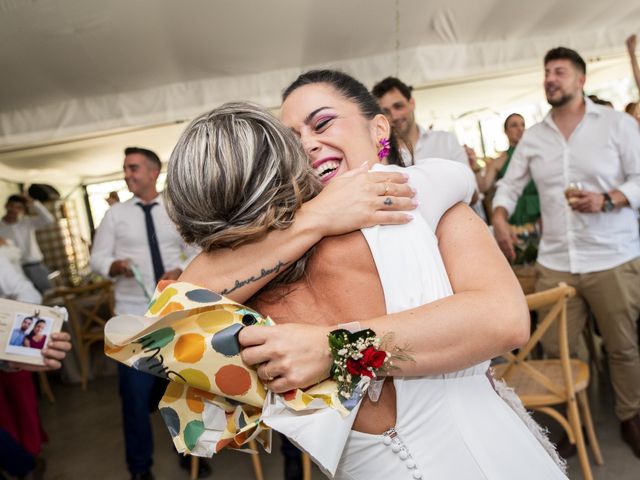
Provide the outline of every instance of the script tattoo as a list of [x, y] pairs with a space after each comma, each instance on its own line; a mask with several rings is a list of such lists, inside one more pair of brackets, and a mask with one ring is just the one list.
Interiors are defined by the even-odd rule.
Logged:
[[267, 269], [262, 268], [260, 274], [256, 276], [255, 275], [242, 280], [235, 280], [234, 286], [228, 289], [224, 289], [219, 293], [223, 295], [227, 295], [240, 288], [244, 286], [257, 281], [273, 273], [279, 273], [282, 267], [286, 266], [289, 262], [278, 261], [278, 263], [274, 267]]

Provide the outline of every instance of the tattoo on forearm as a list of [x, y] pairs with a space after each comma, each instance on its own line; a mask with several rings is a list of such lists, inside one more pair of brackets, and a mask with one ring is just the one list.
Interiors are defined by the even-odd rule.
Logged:
[[230, 288], [222, 290], [219, 294], [227, 295], [242, 287], [255, 282], [265, 277], [274, 273], [279, 273], [282, 268], [290, 263], [279, 261], [274, 267], [267, 269], [262, 268], [260, 274], [256, 276], [255, 275], [242, 280], [235, 280], [234, 286]]

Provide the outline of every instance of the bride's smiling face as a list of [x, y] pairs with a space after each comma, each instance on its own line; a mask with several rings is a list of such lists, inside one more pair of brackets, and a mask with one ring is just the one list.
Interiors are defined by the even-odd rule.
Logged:
[[324, 184], [351, 169], [356, 168], [367, 162], [371, 165], [378, 162], [377, 154], [379, 140], [389, 136], [389, 125], [383, 115], [377, 115], [371, 120], [364, 117], [356, 103], [344, 97], [330, 85], [325, 83], [316, 83], [302, 86], [291, 92], [281, 106], [281, 120], [287, 126], [300, 138], [303, 147], [314, 169]]

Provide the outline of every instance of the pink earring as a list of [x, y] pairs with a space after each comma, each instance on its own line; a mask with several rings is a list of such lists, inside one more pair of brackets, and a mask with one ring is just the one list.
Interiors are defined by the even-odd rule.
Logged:
[[384, 159], [389, 155], [390, 151], [390, 141], [388, 138], [384, 138], [379, 141], [379, 144], [380, 148], [377, 154], [380, 160]]

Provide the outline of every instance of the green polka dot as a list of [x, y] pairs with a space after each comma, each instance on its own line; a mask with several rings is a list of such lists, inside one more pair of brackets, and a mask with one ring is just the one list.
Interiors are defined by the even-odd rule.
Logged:
[[175, 331], [170, 327], [166, 327], [152, 333], [143, 337], [136, 342], [140, 344], [146, 349], [152, 349], [161, 348], [167, 345], [174, 339], [175, 335]]
[[193, 420], [186, 425], [184, 431], [184, 440], [186, 445], [189, 450], [193, 450], [195, 447], [198, 440], [204, 431], [205, 430], [203, 422], [198, 420]]

